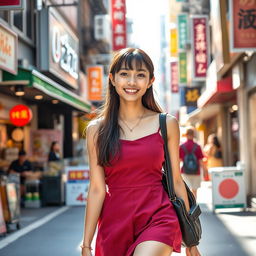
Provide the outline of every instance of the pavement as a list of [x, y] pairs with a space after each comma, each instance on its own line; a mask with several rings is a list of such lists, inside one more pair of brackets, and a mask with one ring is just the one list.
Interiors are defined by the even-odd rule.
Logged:
[[[50, 255], [71, 256], [80, 256], [79, 245], [82, 239], [84, 211], [84, 207], [75, 207], [59, 206], [57, 207], [46, 207], [38, 209], [22, 209], [20, 222], [22, 227], [18, 232], [15, 229], [4, 237], [0, 237], [0, 255], [7, 256], [46, 256]], [[211, 202], [211, 182], [203, 182], [201, 187], [198, 192], [198, 198], [202, 211], [201, 219], [203, 231], [203, 236], [199, 246], [200, 251], [202, 256], [256, 256], [256, 209], [248, 209], [245, 211], [240, 211], [232, 209], [227, 209], [224, 211], [213, 212]], [[185, 255], [183, 248], [181, 254], [173, 253], [172, 256], [181, 256]], [[115, 256], [114, 254], [108, 256]]]

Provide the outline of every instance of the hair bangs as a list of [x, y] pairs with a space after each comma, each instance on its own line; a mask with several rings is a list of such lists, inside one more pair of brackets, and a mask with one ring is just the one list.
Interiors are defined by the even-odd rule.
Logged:
[[150, 73], [150, 77], [152, 78], [154, 76], [153, 71], [153, 65], [149, 65], [151, 64], [147, 62], [149, 61], [144, 57], [142, 53], [136, 50], [132, 51], [128, 51], [120, 57], [111, 73], [116, 73], [120, 71], [122, 67], [125, 67], [126, 69], [135, 70], [139, 70], [143, 69], [143, 64]]

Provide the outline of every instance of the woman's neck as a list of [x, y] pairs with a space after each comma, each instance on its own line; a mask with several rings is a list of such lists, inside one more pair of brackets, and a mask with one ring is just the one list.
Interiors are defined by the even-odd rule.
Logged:
[[141, 104], [137, 104], [136, 106], [133, 102], [132, 104], [120, 104], [119, 113], [119, 117], [124, 120], [131, 121], [138, 119], [138, 117], [140, 117], [145, 114], [145, 107]]

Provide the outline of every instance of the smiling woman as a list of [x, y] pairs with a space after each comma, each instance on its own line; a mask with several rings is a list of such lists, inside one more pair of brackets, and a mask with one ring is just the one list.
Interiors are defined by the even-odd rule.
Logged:
[[[107, 256], [111, 255], [120, 256], [169, 256], [173, 251], [180, 252], [182, 238], [178, 219], [173, 207], [162, 185], [162, 166], [164, 159], [163, 141], [159, 127], [159, 115], [162, 111], [156, 102], [153, 95], [154, 69], [153, 63], [147, 54], [140, 49], [132, 48], [126, 48], [116, 53], [110, 67], [108, 86], [105, 103], [98, 117], [90, 123], [87, 129], [87, 143], [89, 155], [90, 175], [90, 185], [88, 193], [83, 242], [82, 247], [82, 256], [92, 256], [91, 243], [98, 223], [98, 232], [96, 241], [95, 256]], [[168, 145], [170, 149], [170, 155], [173, 162], [173, 171], [176, 194], [184, 199], [187, 209], [189, 209], [185, 187], [180, 175], [179, 166], [179, 129], [177, 121], [169, 115], [167, 119], [168, 139]], [[190, 256], [199, 256], [196, 246]]]

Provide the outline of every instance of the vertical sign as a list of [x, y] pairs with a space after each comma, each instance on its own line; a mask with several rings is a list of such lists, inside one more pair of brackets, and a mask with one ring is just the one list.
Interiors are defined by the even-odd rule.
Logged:
[[191, 20], [192, 28], [191, 33], [192, 31], [192, 54], [193, 58], [192, 67], [192, 79], [195, 80], [205, 80], [206, 78], [206, 74], [209, 61], [209, 38], [208, 17], [205, 15], [200, 15], [196, 16], [192, 16]]
[[0, 25], [0, 68], [5, 70], [11, 73], [16, 75], [17, 73], [17, 48], [18, 50], [17, 44], [18, 40], [17, 38], [17, 34], [12, 31], [8, 28], [1, 24]]
[[170, 63], [171, 73], [170, 71], [171, 75], [171, 92], [173, 93], [177, 93], [179, 91], [178, 82], [178, 63], [176, 62], [172, 62]]
[[113, 51], [119, 50], [123, 48], [126, 48], [127, 37], [126, 32], [126, 1], [124, 0], [111, 0], [112, 20], [112, 47]]
[[256, 0], [230, 0], [231, 22], [230, 29], [231, 27], [231, 38], [230, 42], [231, 44], [231, 51], [236, 52], [241, 52], [249, 50], [250, 51], [256, 51]]
[[103, 66], [99, 65], [95, 66], [91, 66], [87, 67], [87, 71], [88, 95], [88, 100], [93, 101], [101, 101], [102, 99], [103, 78]]
[[177, 18], [178, 28], [178, 45], [179, 49], [185, 50], [186, 49], [186, 45], [188, 37], [188, 15], [186, 14], [181, 14], [183, 13], [179, 14], [178, 14]]
[[170, 56], [173, 57], [177, 57], [178, 48], [177, 35], [177, 29], [175, 28], [176, 29], [171, 29], [170, 32]]
[[186, 84], [187, 82], [187, 56], [186, 52], [180, 52], [179, 55], [179, 83], [182, 84]]
[[65, 167], [65, 171], [67, 175], [66, 190], [66, 205], [71, 205], [69, 206], [78, 205], [84, 205], [86, 204], [89, 185], [89, 167], [80, 165], [81, 166], [67, 166]]

